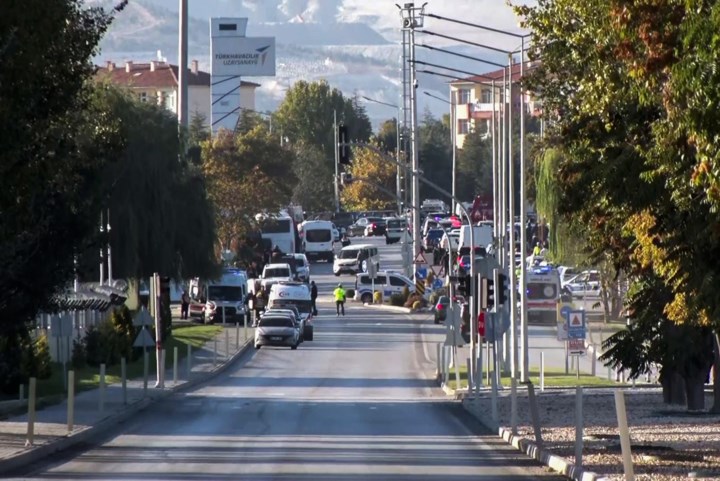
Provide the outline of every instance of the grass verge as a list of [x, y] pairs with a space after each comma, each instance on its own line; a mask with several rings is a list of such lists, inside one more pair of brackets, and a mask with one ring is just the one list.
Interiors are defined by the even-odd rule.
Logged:
[[[598, 387], [615, 387], [622, 384], [589, 374], [580, 373], [579, 378], [576, 373], [565, 374], [564, 369], [551, 369], [545, 368], [544, 379], [545, 387], [574, 387], [581, 386], [585, 387], [589, 386]], [[540, 385], [539, 367], [530, 367], [529, 380], [536, 386]], [[460, 382], [460, 389], [467, 389], [467, 366], [459, 366]], [[447, 386], [453, 389], [457, 389], [455, 370], [454, 368], [450, 370]], [[511, 383], [511, 376], [501, 376], [501, 385], [505, 387], [510, 387]], [[483, 370], [483, 382], [485, 382], [487, 370]]]

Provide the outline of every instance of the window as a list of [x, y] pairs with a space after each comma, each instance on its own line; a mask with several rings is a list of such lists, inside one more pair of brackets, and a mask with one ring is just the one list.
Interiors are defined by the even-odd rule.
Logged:
[[270, 234], [277, 233], [286, 233], [291, 232], [291, 225], [289, 219], [267, 219], [262, 222], [261, 229], [262, 233]]
[[291, 277], [290, 272], [287, 268], [265, 268], [264, 278], [282, 278]]
[[481, 92], [481, 103], [487, 104], [491, 104], [492, 102], [492, 90], [490, 89], [483, 89]]
[[467, 104], [471, 103], [471, 93], [469, 89], [459, 89], [457, 92], [457, 103], [460, 104]]
[[281, 317], [261, 317], [259, 323], [259, 327], [294, 327], [293, 321], [289, 318]]
[[142, 102], [146, 102], [148, 101], [148, 97], [146, 92], [140, 92], [138, 96], [140, 101]]
[[399, 286], [403, 287], [408, 285], [408, 283], [401, 278], [396, 276], [391, 276], [390, 279], [390, 285], [393, 286]]
[[386, 284], [387, 280], [386, 276], [384, 275], [377, 275], [375, 281], [375, 285], [379, 284], [383, 285]]
[[331, 239], [331, 230], [326, 230], [315, 229], [306, 231], [306, 241], [314, 243], [325, 242], [329, 242]]
[[462, 119], [458, 120], [458, 134], [462, 135], [466, 135], [470, 133], [470, 121], [467, 119]]

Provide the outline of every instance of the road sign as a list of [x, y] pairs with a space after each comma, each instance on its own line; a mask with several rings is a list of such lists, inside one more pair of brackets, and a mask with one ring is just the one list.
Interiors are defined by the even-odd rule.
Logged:
[[133, 347], [155, 347], [155, 342], [150, 334], [146, 328], [142, 328], [138, 334], [133, 344]]
[[414, 260], [414, 264], [418, 264], [419, 265], [423, 264], [427, 265], [428, 264], [422, 252], [419, 252], [415, 258]]
[[568, 351], [570, 355], [586, 355], [585, 344], [585, 339], [568, 339], [567, 344], [568, 342]]
[[416, 271], [415, 275], [416, 279], [423, 280], [427, 279], [427, 275], [428, 273], [427, 268], [423, 267], [424, 268], [417, 268]]
[[143, 307], [138, 313], [133, 320], [133, 325], [141, 327], [144, 326], [148, 326], [153, 324], [153, 320], [148, 311]]
[[417, 280], [415, 285], [417, 293], [424, 296], [425, 292], [425, 288], [424, 281], [422, 280]]
[[441, 289], [443, 286], [443, 281], [441, 278], [437, 278], [437, 276], [433, 281], [432, 286], [434, 290]]
[[586, 335], [585, 315], [585, 311], [581, 310], [574, 310], [569, 312], [567, 320], [567, 335], [569, 339], [585, 339]]
[[443, 266], [439, 265], [432, 265], [431, 267], [432, 271], [436, 277], [444, 277], [439, 275], [441, 272], [444, 273], [443, 270]]

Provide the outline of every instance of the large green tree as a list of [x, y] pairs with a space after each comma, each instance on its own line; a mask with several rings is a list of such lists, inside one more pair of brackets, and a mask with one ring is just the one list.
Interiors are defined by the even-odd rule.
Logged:
[[473, 130], [465, 138], [462, 148], [456, 153], [457, 159], [457, 179], [456, 194], [459, 199], [469, 202], [473, 200], [476, 195], [492, 195], [493, 191], [492, 186], [492, 140], [481, 132]]
[[97, 51], [97, 44], [111, 22], [114, 13], [88, 7], [81, 0], [61, 0], [50, 2], [39, 0], [6, 0], [0, 10], [0, 200], [0, 304], [0, 390], [14, 391], [20, 379], [21, 346], [27, 339], [26, 325], [40, 310], [49, 308], [52, 295], [64, 287], [73, 272], [73, 255], [96, 225], [99, 215], [97, 176], [105, 160], [111, 159], [119, 144], [115, 122], [92, 109], [88, 87], [93, 68], [90, 60]]
[[[535, 34], [531, 57], [543, 60], [529, 78], [530, 90], [541, 93], [549, 127], [545, 145], [555, 147], [561, 153], [557, 176], [561, 201], [558, 214], [572, 224], [585, 226], [591, 256], [608, 258], [617, 270], [627, 272], [640, 292], [628, 300], [635, 311], [647, 310], [642, 290], [655, 288], [649, 280], [657, 277], [668, 294], [664, 302], [653, 302], [655, 321], [666, 319], [710, 335], [705, 326], [720, 327], [720, 293], [711, 280], [720, 274], [720, 232], [715, 228], [719, 220], [713, 194], [714, 180], [703, 171], [715, 154], [706, 139], [714, 138], [716, 109], [711, 99], [716, 98], [713, 79], [718, 48], [709, 38], [717, 26], [717, 2], [696, 2], [691, 6], [675, 2], [576, 0], [563, 0], [517, 9]], [[697, 383], [706, 373], [707, 362], [696, 362], [696, 356], [685, 356], [663, 366], [663, 379], [669, 379], [679, 372], [685, 380], [690, 408], [702, 407], [703, 397], [697, 395]], [[690, 343], [675, 335], [667, 342], [679, 342], [689, 353], [694, 350], [700, 358], [712, 356], [703, 342]]]
[[[200, 169], [181, 157], [176, 116], [160, 106], [140, 101], [130, 93], [105, 84], [98, 84], [94, 101], [107, 117], [113, 119], [124, 142], [124, 147], [113, 164], [104, 169], [101, 177], [104, 196], [101, 203], [102, 207], [109, 210], [111, 223], [110, 242], [112, 248], [113, 276], [117, 278], [147, 278], [154, 272], [177, 278], [186, 278], [209, 275], [216, 272], [214, 211], [208, 199]], [[98, 251], [94, 248], [88, 257], [94, 260]], [[92, 262], [94, 278], [96, 263]]]
[[[419, 148], [418, 163], [425, 176], [446, 191], [451, 192], [452, 182], [452, 147], [448, 119], [439, 119], [433, 116], [430, 111], [426, 111], [419, 128], [418, 137]], [[420, 187], [420, 199], [432, 198], [437, 199], [441, 198], [451, 205], [451, 199], [445, 197], [434, 189], [421, 182]]]

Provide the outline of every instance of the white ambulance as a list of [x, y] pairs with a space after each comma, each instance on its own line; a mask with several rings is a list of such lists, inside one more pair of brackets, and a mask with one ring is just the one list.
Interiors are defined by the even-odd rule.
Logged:
[[532, 268], [527, 269], [527, 301], [528, 323], [539, 324], [555, 325], [557, 321], [557, 314], [561, 290], [560, 283], [560, 279], [558, 271], [548, 266]]

